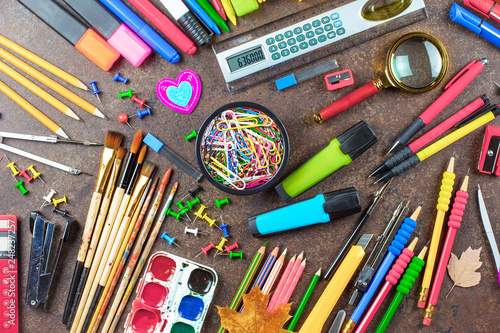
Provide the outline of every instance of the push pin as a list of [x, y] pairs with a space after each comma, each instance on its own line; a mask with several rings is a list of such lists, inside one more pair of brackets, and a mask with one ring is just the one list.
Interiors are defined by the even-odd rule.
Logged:
[[223, 249], [224, 245], [227, 241], [227, 239], [223, 237], [221, 237], [221, 239], [220, 243], [216, 246], [215, 247], [217, 250], [216, 255], [215, 253], [214, 258], [219, 252], [223, 252], [224, 251]]
[[99, 103], [101, 103], [100, 96], [99, 98], [100, 89], [99, 91], [96, 85], [96, 81], [93, 81], [89, 83], [91, 85], [92, 89], [92, 95], [96, 95], [97, 99], [98, 99]]
[[223, 231], [224, 235], [223, 237], [230, 237], [230, 236], [227, 231], [228, 224], [224, 224], [218, 227]]
[[231, 259], [236, 258], [241, 258], [239, 259], [243, 258], [243, 252], [240, 252], [236, 253], [231, 251], [229, 255], [230, 260]]
[[[52, 199], [55, 193], [56, 194], [57, 192], [55, 190], [51, 189], [49, 194], [46, 196], [42, 198], [50, 205], [51, 203], [52, 205]], [[41, 207], [45, 206], [45, 203], [43, 203]]]
[[55, 206], [53, 210], [54, 213], [62, 215], [62, 217], [67, 217], [65, 216], [73, 217], [66, 211], [58, 209]]
[[20, 172], [16, 166], [15, 167], [15, 162], [10, 162], [10, 161], [7, 156], [4, 155], [8, 163], [6, 167], [9, 168], [10, 168], [13, 173], [12, 177], [13, 176], [17, 176]]
[[208, 255], [209, 250], [210, 250], [216, 246], [211, 242], [210, 243], [207, 247], [203, 248], [203, 247], [201, 248], [202, 252], [200, 252], [197, 256], [196, 254], [195, 258], [199, 256], [204, 253], [206, 255]]
[[41, 177], [40, 178], [41, 174], [42, 173], [37, 172], [34, 167], [34, 165], [30, 165], [30, 167], [26, 170], [29, 170], [33, 175], [32, 179], [40, 179], [45, 185], [45, 183]]
[[126, 123], [129, 127], [133, 129], [133, 128], [128, 121], [129, 119], [137, 116], [140, 120], [141, 119], [146, 115], [151, 115], [151, 111], [148, 107], [148, 109], [143, 111], [139, 110], [137, 110], [137, 115], [133, 115], [129, 116], [125, 113], [123, 113], [119, 114], [118, 119], [119, 122], [122, 123]]
[[164, 232], [161, 237], [162, 239], [167, 240], [168, 244], [171, 246], [173, 244], [179, 247], [180, 248], [182, 247], [175, 242], [176, 238], [174, 237], [170, 237]]
[[180, 210], [183, 210], [185, 208], [183, 203], [184, 202], [180, 201], [175, 204]]
[[141, 119], [145, 116], [147, 115], [151, 115], [151, 111], [149, 107], [147, 109], [142, 111], [138, 109], [139, 110], [136, 110], [138, 118]]
[[21, 191], [22, 195], [24, 195], [29, 192], [29, 191], [25, 189], [23, 185], [23, 181], [22, 180], [18, 182], [15, 186], [17, 188]]
[[181, 214], [180, 213], [176, 213], [169, 209], [167, 210], [167, 214], [168, 214], [175, 217], [177, 221], [178, 220], [179, 220]]
[[227, 197], [226, 196], [223, 200], [219, 200], [215, 199], [215, 203], [218, 209], [219, 207], [219, 209], [225, 204], [229, 204], [229, 201]]
[[188, 207], [190, 210], [193, 209], [194, 205], [198, 203], [200, 203], [200, 199], [198, 198], [193, 199], [195, 200], [190, 201], [186, 201], [186, 203]]
[[127, 84], [128, 78], [121, 77], [118, 72], [114, 75], [113, 81], [118, 81], [124, 83], [122, 84]]
[[139, 104], [140, 108], [144, 107], [145, 106], [148, 108], [152, 108], [146, 104], [145, 104], [146, 100], [144, 99], [142, 100], [138, 99], [136, 95], [133, 95], [133, 97], [131, 99], [132, 102], [137, 102], [135, 103]]
[[130, 124], [128, 121], [129, 118], [127, 114], [123, 113], [120, 113], [118, 117], [118, 121], [121, 123], [125, 123], [132, 129], [134, 129]]
[[[198, 218], [203, 219], [204, 217], [203, 218], [203, 213], [206, 207], [202, 204], [200, 204], [200, 207], [198, 211], [193, 214], [197, 217], [195, 218]], [[195, 220], [196, 222], [196, 219]]]
[[127, 97], [132, 98], [134, 94], [139, 93], [138, 91], [133, 91], [132, 89], [128, 89], [128, 91], [124, 92], [118, 92], [118, 95], [120, 99], [123, 99], [123, 97]]
[[191, 229], [186, 226], [185, 229], [185, 234], [190, 233], [194, 235], [194, 236], [198, 236], [198, 233], [204, 235], [209, 235], [206, 233], [198, 231], [198, 228]]
[[29, 182], [34, 178], [32, 177], [31, 177], [27, 174], [26, 169], [24, 169], [19, 173], [20, 174], [18, 175], [23, 177]]
[[179, 213], [180, 215], [184, 215], [184, 213], [190, 222], [191, 220], [188, 214], [187, 213], [189, 210], [189, 208], [186, 208], [182, 209]]
[[214, 223], [218, 228], [220, 227], [216, 224], [216, 220], [214, 219], [209, 218], [206, 213], [205, 215], [204, 213], [203, 219], [207, 221], [210, 227], [213, 227]]
[[67, 199], [65, 195], [63, 198], [59, 199], [55, 200], [57, 199], [52, 199], [52, 201], [55, 207], [57, 207], [58, 204], [63, 203], [67, 203]]
[[187, 196], [192, 195], [190, 196], [194, 198], [196, 197], [196, 193], [200, 191], [201, 190], [203, 189], [199, 186], [197, 186], [193, 189], [188, 191], [188, 195], [187, 193], [181, 200], [182, 202]]
[[197, 133], [195, 129], [193, 129], [191, 133], [188, 135], [183, 137], [189, 142], [192, 139], [197, 137]]
[[233, 245], [229, 246], [224, 246], [225, 249], [228, 254], [234, 249], [236, 248], [240, 248], [239, 247], [237, 243], [236, 241]]

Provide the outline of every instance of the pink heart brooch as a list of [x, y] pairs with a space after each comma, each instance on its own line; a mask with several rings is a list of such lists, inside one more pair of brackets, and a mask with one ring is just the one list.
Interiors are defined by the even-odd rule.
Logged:
[[169, 78], [166, 78], [159, 81], [156, 87], [156, 91], [159, 98], [166, 106], [175, 111], [186, 114], [189, 114], [193, 111], [197, 104], [201, 93], [201, 81], [197, 74], [190, 70], [183, 70], [177, 77], [176, 81]]

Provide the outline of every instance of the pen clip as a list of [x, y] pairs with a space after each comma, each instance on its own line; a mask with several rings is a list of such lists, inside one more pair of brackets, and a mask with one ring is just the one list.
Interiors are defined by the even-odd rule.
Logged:
[[463, 75], [478, 61], [476, 60], [474, 60], [461, 70], [445, 87], [444, 90], [446, 90], [449, 88]]
[[483, 106], [479, 108], [454, 126], [457, 128], [459, 128], [464, 126], [483, 115], [491, 111], [492, 112], [498, 114], [500, 111], [500, 109], [497, 104], [493, 104], [493, 105], [488, 104]]

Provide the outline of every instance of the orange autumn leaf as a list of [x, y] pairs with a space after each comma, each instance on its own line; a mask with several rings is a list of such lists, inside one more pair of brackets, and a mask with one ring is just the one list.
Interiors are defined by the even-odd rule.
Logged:
[[257, 286], [247, 294], [243, 296], [243, 302], [244, 308], [241, 314], [236, 311], [232, 310], [228, 307], [217, 307], [221, 320], [221, 326], [231, 333], [290, 333], [290, 331], [283, 329], [283, 325], [292, 317], [289, 314], [291, 304], [281, 305], [275, 308], [271, 312], [267, 312], [267, 306], [269, 301], [270, 295], [264, 295]]

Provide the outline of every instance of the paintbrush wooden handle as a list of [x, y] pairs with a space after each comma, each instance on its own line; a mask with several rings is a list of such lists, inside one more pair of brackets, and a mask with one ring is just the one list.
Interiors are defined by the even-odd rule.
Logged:
[[102, 199], [102, 193], [94, 192], [91, 201], [86, 220], [84, 231], [82, 238], [82, 242], [79, 250], [77, 260], [83, 262], [84, 262], [92, 235], [95, 223], [98, 215], [99, 209], [100, 204]]

